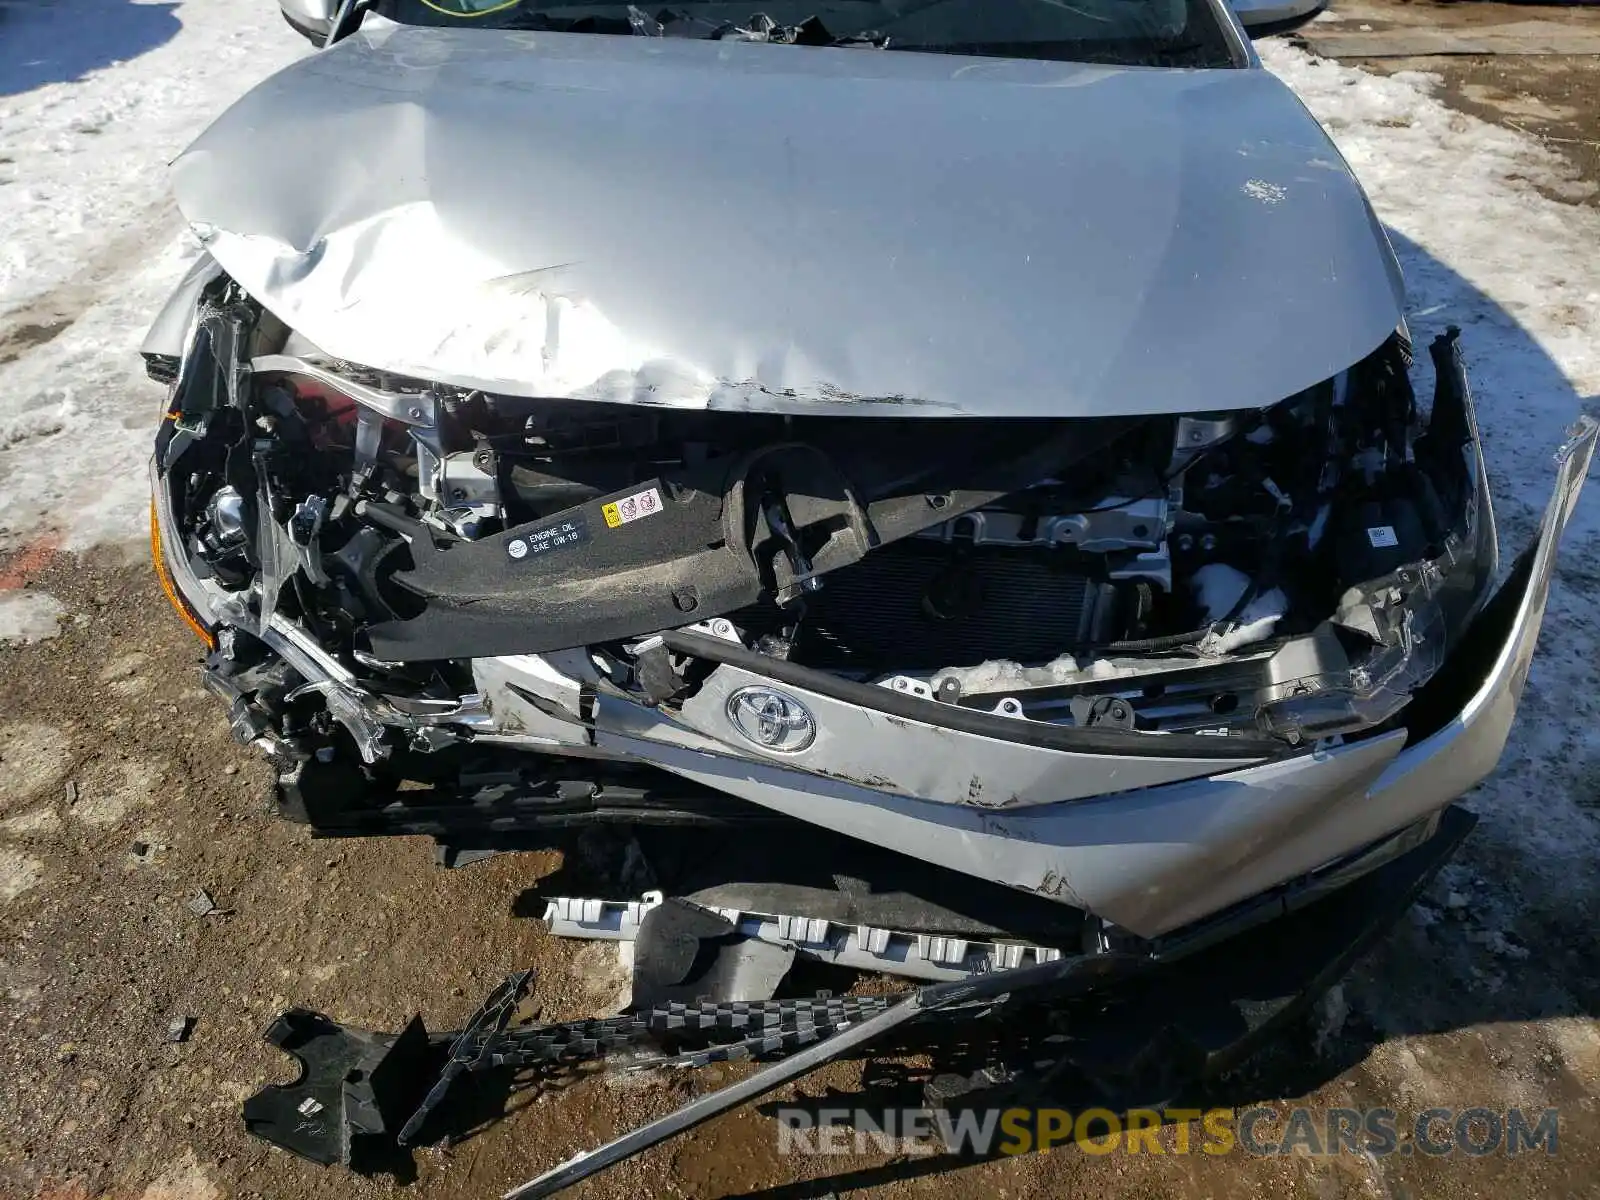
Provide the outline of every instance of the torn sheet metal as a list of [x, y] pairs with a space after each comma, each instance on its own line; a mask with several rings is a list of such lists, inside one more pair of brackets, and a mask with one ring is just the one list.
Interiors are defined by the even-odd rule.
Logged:
[[1399, 268], [1368, 202], [1329, 139], [1284, 85], [1262, 69], [1156, 70], [917, 53], [819, 50], [709, 41], [405, 27], [368, 17], [361, 32], [267, 80], [221, 117], [176, 164], [176, 195], [208, 252], [273, 313], [329, 355], [385, 370], [499, 392], [700, 408], [941, 416], [1069, 416], [1179, 412], [1265, 406], [1335, 373], [1379, 345], [1401, 316]]
[[182, 279], [156, 316], [141, 346], [141, 355], [157, 356], [177, 361], [183, 356], [189, 332], [200, 297], [206, 288], [222, 277], [222, 269], [209, 254], [201, 253], [190, 265]]

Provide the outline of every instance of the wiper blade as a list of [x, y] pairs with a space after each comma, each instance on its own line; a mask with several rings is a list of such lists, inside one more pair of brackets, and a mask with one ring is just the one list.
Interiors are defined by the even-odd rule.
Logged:
[[641, 36], [660, 37], [664, 36], [664, 24], [656, 18], [650, 16], [635, 5], [629, 4], [627, 10], [629, 23], [635, 35]]
[[834, 36], [818, 16], [813, 15], [794, 25], [781, 25], [765, 13], [754, 13], [744, 24], [728, 21], [715, 23], [680, 10], [662, 9], [654, 17], [636, 5], [629, 4], [626, 9], [629, 26], [635, 35], [653, 37], [683, 37], [710, 40], [726, 40], [791, 45], [831, 47], [865, 45], [881, 48], [887, 45], [889, 38], [875, 30], [867, 30], [843, 36]]
[[889, 40], [877, 30], [867, 30], [843, 36], [834, 36], [819, 17], [813, 15], [796, 25], [780, 26], [769, 15], [757, 13], [753, 16], [746, 27], [728, 29], [719, 36], [736, 40], [757, 41], [794, 45], [832, 47], [851, 45], [868, 45], [881, 46]]
[[825, 44], [831, 47], [858, 46], [868, 46], [879, 49], [885, 49], [889, 47], [890, 37], [880, 31], [873, 29], [839, 37]]

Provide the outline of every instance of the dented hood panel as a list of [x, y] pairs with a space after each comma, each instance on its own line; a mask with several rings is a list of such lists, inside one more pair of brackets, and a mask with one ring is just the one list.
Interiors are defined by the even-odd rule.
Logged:
[[175, 165], [179, 203], [215, 259], [270, 310], [330, 355], [382, 369], [506, 393], [729, 409], [1000, 417], [1166, 413], [1267, 405], [1348, 365], [1376, 346], [1400, 319], [1401, 289], [1393, 254], [1359, 187], [1326, 136], [1286, 88], [1261, 69], [1182, 71], [665, 39], [400, 27], [369, 19], [363, 32], [268, 79], [221, 117]]

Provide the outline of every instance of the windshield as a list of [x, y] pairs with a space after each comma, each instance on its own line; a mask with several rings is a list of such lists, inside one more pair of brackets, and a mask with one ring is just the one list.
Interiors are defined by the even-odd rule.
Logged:
[[801, 46], [838, 46], [1155, 66], [1220, 67], [1243, 65], [1207, 0], [739, 0], [681, 0], [668, 4], [574, 4], [556, 0], [375, 0], [374, 11], [405, 24], [773, 42]]

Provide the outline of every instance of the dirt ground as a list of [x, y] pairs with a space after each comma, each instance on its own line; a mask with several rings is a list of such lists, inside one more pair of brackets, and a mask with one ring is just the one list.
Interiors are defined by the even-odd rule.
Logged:
[[[1571, 163], [1584, 186], [1566, 190], [1557, 199], [1600, 207], [1600, 56], [1592, 55], [1472, 55], [1347, 59], [1372, 72], [1422, 71], [1438, 75], [1443, 83], [1437, 94], [1454, 109], [1539, 137]], [[1600, 27], [1600, 5], [1559, 6], [1455, 0], [1334, 0], [1327, 18], [1340, 30], [1380, 30], [1417, 26], [1457, 29], [1514, 24], [1531, 20], [1566, 23], [1592, 32]]]
[[[458, 1024], [502, 975], [537, 966], [542, 1016], [560, 1018], [606, 1012], [622, 981], [608, 950], [552, 940], [518, 901], [560, 866], [557, 852], [509, 855], [453, 871], [437, 867], [427, 840], [319, 841], [270, 813], [270, 774], [254, 754], [231, 742], [221, 707], [198, 683], [199, 646], [166, 606], [146, 566], [108, 550], [77, 558], [41, 542], [0, 561], [0, 589], [39, 587], [67, 606], [61, 637], [0, 653], [0, 1198], [226, 1200], [397, 1196], [420, 1200], [488, 1197], [667, 1109], [739, 1068], [640, 1083], [598, 1077], [516, 1091], [504, 1116], [449, 1144], [417, 1152], [414, 1178], [363, 1178], [310, 1165], [245, 1136], [238, 1104], [261, 1085], [289, 1077], [289, 1062], [259, 1038], [281, 1008], [300, 1004], [367, 1027], [393, 1030], [418, 1011], [438, 1030]], [[1517, 1156], [1337, 1155], [1175, 1155], [1176, 1130], [1163, 1131], [1164, 1153], [1096, 1155], [1075, 1147], [983, 1165], [912, 1156], [780, 1157], [774, 1122], [748, 1106], [586, 1184], [575, 1197], [924, 1196], [1169, 1198], [1236, 1197], [1600, 1197], [1600, 965], [1595, 881], [1574, 880], [1571, 898], [1531, 896], [1513, 928], [1483, 924], [1474, 900], [1481, 889], [1515, 887], [1519, 865], [1472, 841], [1462, 860], [1324, 1006], [1315, 1027], [1297, 1031], [1206, 1097], [1233, 1106], [1394, 1107], [1404, 1118], [1432, 1106], [1561, 1109], [1559, 1153]], [[1441, 73], [1452, 105], [1547, 136], [1591, 181], [1600, 182], [1600, 62], [1502, 58], [1381, 62]], [[844, 1063], [803, 1081], [789, 1096], [862, 1096], [865, 1069]], [[1489, 5], [1384, 4], [1387, 10], [1463, 12]], [[185, 904], [202, 887], [221, 908], [202, 918]], [[192, 1018], [188, 1041], [167, 1041], [169, 1022]]]

